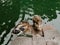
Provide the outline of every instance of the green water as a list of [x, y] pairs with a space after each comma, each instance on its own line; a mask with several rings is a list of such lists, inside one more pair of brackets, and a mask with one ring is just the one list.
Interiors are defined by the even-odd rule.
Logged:
[[[10, 32], [11, 28], [15, 26], [15, 23], [18, 19], [20, 14], [22, 17], [19, 18], [23, 18], [20, 20], [24, 20], [25, 16], [25, 14], [27, 14], [31, 16], [34, 16], [32, 15], [36, 14], [40, 15], [43, 19], [48, 18], [49, 20], [47, 21], [50, 21], [57, 18], [56, 11], [56, 10], [60, 10], [60, 0], [0, 0], [0, 36], [2, 33], [2, 32], [6, 30], [6, 32], [3, 36], [2, 38], [1, 36], [0, 44], [0, 45], [3, 44], [4, 40], [4, 39], [9, 32]], [[7, 43], [4, 45], [8, 45], [8, 42], [9, 44], [10, 38]], [[31, 13], [29, 12], [33, 12], [33, 14]]]

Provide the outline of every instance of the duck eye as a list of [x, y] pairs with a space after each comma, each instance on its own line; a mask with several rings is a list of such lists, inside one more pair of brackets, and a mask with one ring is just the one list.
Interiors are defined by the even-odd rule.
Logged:
[[26, 30], [22, 27], [19, 29], [22, 31]]
[[39, 24], [37, 22], [33, 20], [34, 23]]

